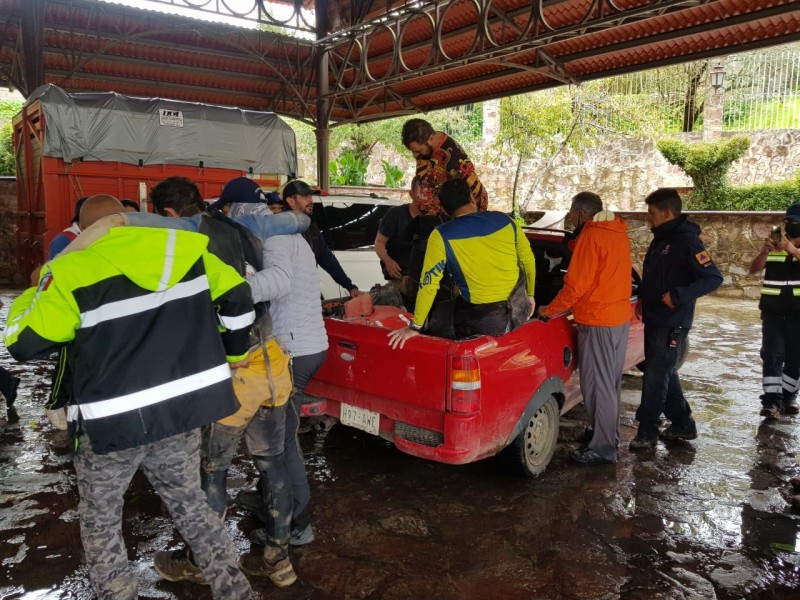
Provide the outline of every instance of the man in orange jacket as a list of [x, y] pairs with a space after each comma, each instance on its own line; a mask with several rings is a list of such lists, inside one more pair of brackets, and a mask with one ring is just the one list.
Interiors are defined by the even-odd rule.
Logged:
[[622, 375], [632, 312], [630, 301], [632, 267], [626, 221], [603, 209], [601, 198], [592, 192], [582, 192], [573, 197], [568, 217], [579, 234], [563, 287], [551, 303], [538, 309], [541, 316], [553, 316], [571, 309], [578, 329], [578, 364], [580, 375], [580, 386], [591, 428], [591, 437], [587, 447], [573, 451], [570, 458], [582, 464], [614, 463], [617, 459], [619, 411]]

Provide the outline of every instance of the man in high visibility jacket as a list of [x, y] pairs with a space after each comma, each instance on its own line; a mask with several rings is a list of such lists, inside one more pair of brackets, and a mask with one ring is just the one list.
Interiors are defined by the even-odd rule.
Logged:
[[140, 466], [168, 507], [179, 531], [191, 546], [215, 599], [245, 599], [251, 596], [250, 586], [238, 567], [233, 545], [219, 517], [210, 509], [200, 485], [200, 428], [237, 411], [238, 405], [231, 382], [231, 368], [247, 358], [249, 331], [255, 317], [249, 285], [232, 269], [207, 252], [208, 237], [181, 231], [116, 228], [97, 238], [82, 239], [84, 250], [69, 251], [43, 266], [38, 287], [27, 290], [10, 307], [4, 342], [15, 360], [32, 360], [69, 343], [72, 378], [68, 416], [75, 441], [75, 466], [80, 496], [81, 536], [93, 586], [101, 600], [135, 599], [138, 593], [135, 572], [128, 563], [122, 532], [123, 494]]
[[583, 464], [612, 463], [617, 460], [619, 410], [622, 376], [632, 313], [631, 301], [632, 266], [626, 221], [608, 211], [604, 211], [601, 198], [592, 192], [581, 192], [572, 199], [569, 217], [579, 234], [573, 255], [562, 288], [550, 304], [539, 309], [541, 316], [553, 316], [572, 309], [578, 332], [578, 358], [581, 391], [591, 428], [592, 436], [586, 447], [572, 452], [572, 459]]
[[800, 248], [800, 204], [794, 204], [786, 212], [781, 230], [776, 233], [775, 239], [767, 237], [758, 255], [753, 260], [749, 269], [751, 276], [765, 270], [759, 305], [762, 321], [762, 344], [761, 349], [763, 388], [761, 416], [774, 419], [781, 412], [792, 415], [800, 413], [796, 398], [800, 383]]

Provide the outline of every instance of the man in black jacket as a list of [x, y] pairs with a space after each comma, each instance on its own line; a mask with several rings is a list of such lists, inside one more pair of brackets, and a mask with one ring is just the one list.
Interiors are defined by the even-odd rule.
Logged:
[[[654, 448], [659, 436], [664, 440], [691, 439], [697, 438], [697, 431], [690, 407], [683, 394], [676, 366], [678, 357], [682, 355], [693, 319], [696, 299], [718, 288], [722, 282], [722, 277], [699, 237], [700, 227], [681, 214], [682, 206], [680, 197], [674, 188], [662, 188], [647, 196], [648, 216], [654, 237], [645, 256], [639, 302], [636, 308], [637, 315], [642, 316], [645, 327], [645, 370], [640, 407], [635, 414], [639, 424], [637, 436], [630, 442], [630, 449], [636, 451]], [[659, 422], [662, 413], [671, 421], [671, 425], [659, 434]]]
[[[358, 288], [347, 275], [336, 257], [327, 244], [319, 228], [313, 222], [303, 235], [309, 244], [314, 254], [318, 266], [325, 270], [338, 285], [348, 291], [351, 297], [355, 297], [361, 293]], [[284, 187], [282, 194], [284, 211], [293, 211], [303, 213], [311, 217], [313, 212], [313, 195], [312, 190], [306, 182], [299, 180], [293, 180]]]

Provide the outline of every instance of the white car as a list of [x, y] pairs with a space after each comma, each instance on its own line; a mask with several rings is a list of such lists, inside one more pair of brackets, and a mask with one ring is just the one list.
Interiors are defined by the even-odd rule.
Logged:
[[[386, 282], [380, 267], [380, 262], [373, 245], [381, 219], [391, 207], [402, 205], [402, 201], [389, 199], [372, 195], [367, 196], [347, 195], [314, 196], [314, 208], [313, 219], [322, 232], [329, 246], [339, 261], [344, 271], [360, 290], [367, 291], [377, 283], [382, 284]], [[335, 283], [327, 273], [319, 268], [323, 298], [329, 299], [349, 296], [348, 292]]]

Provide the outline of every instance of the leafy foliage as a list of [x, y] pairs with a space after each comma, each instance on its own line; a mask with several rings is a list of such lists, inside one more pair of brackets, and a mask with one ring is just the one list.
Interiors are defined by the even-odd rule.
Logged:
[[749, 148], [751, 141], [747, 136], [736, 136], [719, 142], [700, 142], [691, 144], [674, 138], [664, 138], [657, 143], [658, 149], [669, 162], [681, 168], [692, 179], [695, 189], [687, 200], [690, 207], [694, 209], [725, 204], [724, 195], [729, 188], [725, 179], [731, 164], [740, 158]]
[[346, 151], [338, 159], [332, 160], [329, 164], [331, 184], [335, 185], [364, 186], [369, 163], [369, 159], [364, 159], [358, 156], [352, 151]]
[[0, 100], [0, 122], [11, 121], [16, 114], [19, 113], [25, 102], [21, 100]]
[[773, 183], [733, 188], [727, 188], [715, 198], [716, 202], [708, 203], [699, 207], [700, 209], [718, 210], [784, 211], [793, 204], [800, 202], [800, 171], [793, 180]]
[[388, 188], [397, 188], [401, 187], [404, 174], [403, 170], [383, 159], [381, 161], [385, 179], [384, 184]]
[[10, 122], [7, 122], [0, 127], [0, 175], [14, 175], [16, 171], [14, 150], [12, 140], [12, 127]]
[[[635, 98], [609, 95], [600, 85], [586, 84], [580, 87], [562, 88], [500, 99], [500, 128], [495, 147], [497, 159], [517, 165], [512, 190], [512, 211], [524, 210], [532, 198], [536, 188], [557, 157], [566, 150], [579, 154], [596, 144], [602, 136], [623, 134], [636, 135], [661, 131], [663, 127], [663, 117], [656, 111], [650, 111]], [[522, 164], [532, 160], [546, 161], [532, 181], [521, 181]]]

